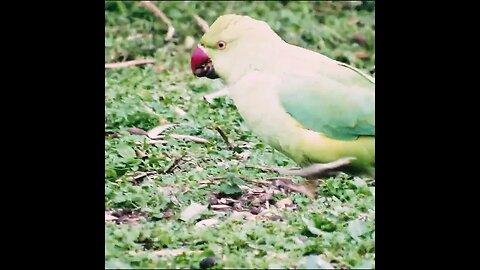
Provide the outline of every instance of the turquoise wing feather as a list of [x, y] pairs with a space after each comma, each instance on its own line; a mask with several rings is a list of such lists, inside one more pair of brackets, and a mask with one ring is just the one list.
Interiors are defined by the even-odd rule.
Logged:
[[308, 76], [297, 74], [283, 75], [283, 83], [278, 92], [280, 102], [286, 111], [304, 127], [323, 134], [334, 139], [343, 140], [354, 140], [360, 136], [375, 136], [375, 99], [374, 82], [363, 76], [363, 82], [357, 85], [351, 81], [343, 82], [335, 78], [320, 75]]

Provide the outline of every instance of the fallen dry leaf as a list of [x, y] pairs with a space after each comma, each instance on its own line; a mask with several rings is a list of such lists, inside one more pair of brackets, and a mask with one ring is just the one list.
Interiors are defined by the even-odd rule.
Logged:
[[291, 179], [283, 178], [278, 178], [274, 183], [274, 185], [281, 187], [285, 187], [293, 191], [302, 193], [311, 198], [314, 198], [315, 196], [316, 182], [314, 181], [306, 181], [304, 185], [294, 183]]
[[147, 132], [147, 136], [152, 139], [156, 138], [162, 133], [166, 130], [173, 127], [179, 125], [177, 124], [166, 124], [164, 125], [158, 126], [152, 129]]
[[159, 185], [158, 190], [162, 193], [167, 197], [171, 195], [175, 194], [179, 192], [179, 189], [177, 187], [173, 186], [160, 186]]
[[137, 149], [136, 149], [135, 151], [136, 155], [138, 158], [143, 158], [148, 156], [142, 151]]
[[364, 35], [360, 33], [359, 34], [358, 32], [353, 34], [352, 39], [356, 42], [360, 44], [364, 44], [366, 43], [366, 39]]
[[155, 254], [157, 256], [177, 256], [183, 254], [185, 254], [198, 253], [202, 251], [194, 251], [183, 249], [161, 249], [163, 250], [154, 251], [153, 254]]
[[198, 181], [198, 184], [212, 184], [213, 182], [211, 180], [207, 179], [206, 180], [202, 180]]
[[200, 216], [204, 211], [208, 210], [208, 207], [198, 203], [193, 202], [186, 208], [182, 211], [180, 215], [180, 219], [186, 222], [187, 222], [196, 218]]
[[170, 135], [172, 138], [179, 139], [185, 139], [193, 141], [199, 143], [209, 144], [211, 143], [207, 140], [203, 138], [198, 137], [189, 135], [177, 134], [172, 134]]
[[250, 209], [250, 213], [254, 214], [252, 215], [257, 215], [262, 211], [261, 208], [262, 207], [254, 207]]
[[231, 215], [230, 214], [230, 218], [235, 219], [247, 219], [251, 220], [256, 218], [255, 217], [252, 213], [248, 212], [241, 211], [243, 212], [237, 211], [233, 211]]
[[254, 147], [254, 143], [248, 142], [244, 142], [237, 144], [237, 147], [243, 149], [252, 149]]
[[147, 176], [148, 174], [145, 172], [135, 172], [132, 177], [133, 182], [136, 186], [137, 185], [142, 181], [139, 180], [141, 180]]
[[188, 114], [183, 110], [180, 108], [176, 106], [174, 108], [174, 112], [179, 116], [184, 116]]
[[218, 204], [218, 200], [216, 195], [212, 193], [209, 196], [209, 205], [214, 205]]
[[[251, 214], [257, 215], [266, 210], [272, 210], [274, 211], [279, 208], [271, 205], [276, 202], [272, 199], [274, 194], [292, 192], [292, 188], [297, 190], [302, 188], [300, 185], [293, 183], [291, 179], [279, 177], [270, 179], [270, 181], [251, 179], [240, 177], [245, 181], [250, 182], [250, 183], [238, 186], [242, 189], [242, 194], [230, 195], [224, 194], [210, 193], [209, 198], [209, 204], [211, 209], [215, 212], [221, 213], [233, 211], [236, 212], [249, 212]], [[201, 184], [205, 186], [214, 182], [214, 180], [225, 179], [225, 177], [213, 177], [201, 181]], [[298, 207], [288, 200], [285, 200], [276, 205], [287, 204], [288, 208], [295, 211]], [[273, 220], [281, 220], [282, 218], [277, 215], [268, 215], [266, 218]], [[307, 184], [303, 191], [311, 196], [308, 189], [309, 185]]]
[[227, 205], [228, 204], [233, 204], [238, 202], [239, 201], [231, 198], [225, 197], [223, 198], [222, 198], [219, 200], [218, 201], [219, 203]]
[[115, 220], [116, 223], [125, 223], [135, 225], [141, 217], [146, 215], [143, 212], [137, 211], [130, 209], [117, 209], [110, 214], [118, 219]]
[[200, 221], [195, 224], [196, 227], [208, 227], [218, 224], [219, 221], [216, 219], [207, 219]]
[[354, 53], [355, 56], [360, 59], [367, 59], [369, 56], [368, 52], [364, 51], [358, 51]]
[[236, 158], [241, 160], [244, 161], [248, 159], [251, 155], [250, 151], [245, 151], [239, 154], [236, 154]]
[[135, 135], [147, 135], [147, 132], [145, 130], [138, 128], [134, 127], [132, 128], [128, 128], [126, 129], [130, 134]]
[[272, 198], [272, 194], [266, 193], [265, 193], [254, 199], [251, 203], [252, 205], [257, 206], [264, 203], [267, 204], [266, 206], [268, 209], [268, 201]]
[[227, 202], [226, 198], [221, 198], [221, 199], [217, 201], [222, 204], [227, 204]]
[[166, 219], [167, 219], [171, 218], [174, 214], [172, 209], [168, 209], [163, 213], [163, 217]]
[[[147, 143], [151, 145], [164, 144], [169, 143], [165, 140], [149, 140]], [[139, 142], [140, 145], [143, 142]]]
[[108, 212], [105, 212], [105, 221], [113, 221], [118, 219], [117, 217], [113, 216]]
[[277, 201], [275, 205], [278, 208], [287, 208], [285, 207], [293, 204], [293, 203], [291, 199], [289, 198], [284, 198], [284, 199]]
[[231, 207], [227, 205], [224, 205], [220, 204], [218, 205], [213, 205], [209, 206], [212, 208], [210, 209], [217, 210], [226, 209], [230, 209]]

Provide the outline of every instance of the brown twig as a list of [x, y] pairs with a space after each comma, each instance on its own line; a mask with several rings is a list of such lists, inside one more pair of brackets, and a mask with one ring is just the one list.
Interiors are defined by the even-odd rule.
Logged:
[[[217, 177], [213, 177], [199, 181], [205, 184], [213, 184], [215, 181], [227, 179], [229, 177], [225, 176], [215, 176]], [[271, 183], [263, 180], [261, 180], [253, 179], [245, 177], [238, 177], [244, 181], [251, 182], [259, 184], [269, 185]]]
[[220, 127], [216, 126], [215, 125], [215, 129], [220, 135], [227, 145], [227, 146], [229, 150], [233, 150], [234, 146], [230, 143], [228, 138], [224, 132]]
[[157, 7], [150, 1], [140, 1], [140, 5], [148, 9], [161, 19], [165, 24], [167, 24], [168, 29], [165, 38], [165, 40], [169, 40], [174, 36], [175, 32], [175, 30], [169, 18]]
[[140, 184], [143, 180], [143, 178], [147, 177], [147, 173], [143, 172], [137, 172], [139, 173], [135, 173], [132, 177], [132, 182], [136, 185]]
[[214, 184], [215, 181], [222, 180], [228, 178], [225, 176], [217, 176], [219, 177], [214, 177], [202, 180], [201, 180], [197, 183], [202, 184]]
[[209, 144], [211, 143], [207, 140], [203, 138], [193, 136], [189, 135], [177, 134], [171, 134], [170, 137], [177, 139], [185, 139], [193, 141], [199, 143]]
[[209, 29], [209, 24], [203, 19], [199, 16], [195, 14], [194, 16], [193, 14], [195, 21], [196, 19], [197, 24], [202, 30], [203, 32], [207, 32]]
[[147, 136], [151, 139], [159, 139], [161, 134], [168, 129], [172, 128], [173, 127], [178, 126], [178, 124], [166, 124], [164, 125], [158, 126], [152, 129], [147, 132]]
[[[275, 168], [264, 167], [260, 166], [250, 166], [249, 165], [245, 166], [246, 168], [259, 170], [265, 172], [271, 173], [275, 173], [277, 172]], [[277, 179], [279, 178], [274, 178]]]
[[270, 178], [266, 178], [265, 181], [270, 181], [268, 182], [280, 180], [281, 181], [290, 181], [291, 183], [292, 179], [291, 178], [285, 177], [274, 177]]
[[125, 61], [127, 62], [110, 63], [106, 63], [105, 65], [105, 69], [123, 68], [126, 67], [140, 65], [150, 64], [155, 63], [155, 59], [137, 59], [139, 60]]
[[137, 149], [135, 151], [137, 157], [142, 159], [148, 156], [142, 151]]
[[126, 129], [130, 134], [141, 135], [147, 135], [147, 132], [144, 130], [139, 128], [133, 127], [132, 128], [128, 128]]
[[168, 174], [172, 173], [174, 169], [178, 166], [182, 159], [184, 158], [185, 154], [175, 159], [171, 166], [166, 170], [165, 171], [165, 172], [163, 173]]
[[305, 184], [303, 185], [294, 183], [291, 179], [285, 178], [277, 178], [274, 185], [278, 187], [282, 187], [290, 189], [291, 191], [298, 192], [302, 193], [311, 198], [315, 198], [316, 194], [315, 190], [316, 186], [317, 188], [318, 182], [314, 181], [305, 182]]
[[252, 183], [260, 184], [268, 186], [272, 184], [271, 183], [267, 181], [259, 179], [252, 179], [244, 177], [240, 177], [243, 181], [254, 182]]

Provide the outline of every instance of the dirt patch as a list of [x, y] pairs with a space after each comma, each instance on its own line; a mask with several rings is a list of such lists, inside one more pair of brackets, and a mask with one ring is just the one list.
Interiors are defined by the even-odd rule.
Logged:
[[[292, 200], [288, 198], [276, 199], [273, 195], [280, 194], [289, 194], [296, 191], [288, 187], [282, 179], [279, 180], [267, 181], [259, 180], [250, 185], [243, 185], [239, 186], [242, 190], [242, 195], [236, 194], [231, 195], [215, 192], [210, 193], [209, 198], [209, 208], [215, 211], [222, 212], [234, 212], [234, 217], [253, 218], [252, 216], [263, 217], [272, 220], [283, 220], [278, 210], [281, 209], [288, 209], [295, 212], [298, 208], [298, 206], [294, 204]], [[202, 182], [207, 184], [207, 179]], [[290, 185], [293, 182], [287, 181]]]
[[140, 211], [138, 211], [130, 209], [110, 209], [105, 211], [105, 222], [114, 222], [117, 224], [137, 224], [140, 217], [142, 217], [146, 216], [146, 214]]

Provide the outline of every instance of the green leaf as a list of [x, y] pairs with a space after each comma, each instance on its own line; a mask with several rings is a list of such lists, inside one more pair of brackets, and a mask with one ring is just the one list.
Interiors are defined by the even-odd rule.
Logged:
[[304, 268], [309, 269], [334, 269], [334, 267], [321, 256], [314, 255], [310, 255], [305, 258], [305, 261]]
[[357, 188], [367, 186], [367, 183], [362, 178], [358, 177], [354, 177], [353, 182], [352, 182]]
[[128, 160], [133, 159], [137, 156], [136, 155], [134, 149], [128, 145], [124, 143], [120, 143], [122, 144], [118, 144], [116, 148], [119, 155]]
[[238, 185], [229, 183], [222, 183], [217, 189], [218, 192], [223, 193], [228, 195], [241, 194], [242, 192], [242, 191]]
[[353, 220], [348, 223], [348, 227], [347, 229], [351, 237], [358, 241], [360, 240], [360, 236], [368, 232], [368, 229], [365, 221], [360, 220], [356, 219], [358, 220]]
[[352, 268], [359, 269], [373, 269], [375, 268], [375, 264], [373, 260], [364, 260], [360, 261], [355, 267]]
[[113, 43], [112, 39], [108, 38], [105, 37], [105, 47], [112, 47]]
[[313, 221], [306, 218], [307, 217], [302, 216], [302, 219], [305, 224], [306, 225], [308, 230], [313, 234], [318, 235], [322, 235], [323, 233], [320, 229], [316, 228], [316, 227]]
[[115, 203], [121, 203], [126, 201], [127, 199], [127, 197], [126, 196], [122, 194], [119, 194], [115, 196], [112, 201]]

